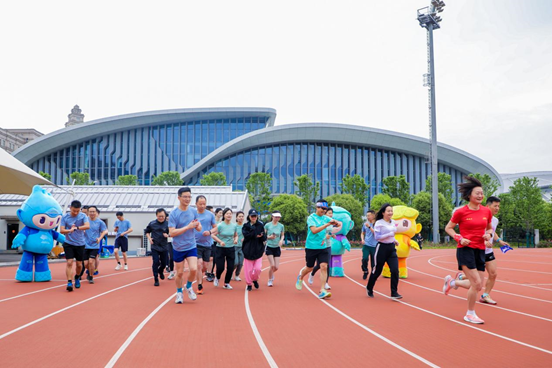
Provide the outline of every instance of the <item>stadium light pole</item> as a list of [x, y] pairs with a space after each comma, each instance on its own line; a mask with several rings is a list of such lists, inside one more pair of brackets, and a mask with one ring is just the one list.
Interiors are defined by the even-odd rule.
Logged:
[[430, 148], [431, 170], [432, 180], [432, 213], [433, 243], [439, 243], [439, 215], [438, 192], [438, 169], [437, 146], [436, 117], [435, 88], [434, 60], [433, 41], [433, 30], [441, 28], [439, 24], [442, 19], [438, 14], [442, 12], [445, 4], [442, 0], [431, 0], [429, 6], [417, 10], [417, 18], [421, 27], [426, 28], [427, 32], [427, 53], [428, 73], [424, 75], [424, 86], [429, 87], [429, 118], [430, 137], [431, 141]]

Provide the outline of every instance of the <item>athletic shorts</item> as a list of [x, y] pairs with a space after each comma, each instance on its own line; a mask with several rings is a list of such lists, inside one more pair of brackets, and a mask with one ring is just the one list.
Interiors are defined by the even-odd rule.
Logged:
[[492, 253], [486, 253], [485, 256], [485, 262], [495, 261], [494, 260], [496, 259], [494, 253], [495, 252], [490, 252]]
[[128, 251], [128, 240], [126, 237], [122, 236], [115, 238], [115, 242], [114, 247], [117, 248], [121, 248], [121, 251], [124, 253]]
[[211, 252], [211, 248], [209, 247], [197, 246], [197, 255], [198, 259], [202, 259], [205, 262], [209, 262], [210, 260]]
[[99, 252], [99, 249], [85, 249], [84, 258], [84, 260], [93, 259], [95, 259]]
[[305, 249], [306, 255], [306, 267], [311, 268], [313, 268], [316, 262], [318, 260], [318, 264], [325, 263], [329, 264], [329, 253], [326, 247], [323, 249]]
[[77, 261], [84, 261], [85, 247], [83, 246], [78, 246], [72, 245], [66, 242], [63, 245], [66, 260], [74, 259]]
[[275, 257], [281, 257], [281, 248], [279, 247], [269, 247], [267, 246], [266, 250], [266, 254], [267, 256], [271, 255]]
[[174, 262], [179, 263], [184, 261], [184, 259], [191, 257], [196, 257], [196, 259], [198, 255], [197, 251], [197, 247], [192, 249], [184, 251], [178, 251], [174, 249], [173, 250], [173, 258]]
[[467, 247], [462, 247], [457, 249], [457, 253], [458, 269], [462, 271], [462, 266], [465, 266], [469, 269], [477, 269], [478, 271], [485, 272], [485, 249], [478, 249]]

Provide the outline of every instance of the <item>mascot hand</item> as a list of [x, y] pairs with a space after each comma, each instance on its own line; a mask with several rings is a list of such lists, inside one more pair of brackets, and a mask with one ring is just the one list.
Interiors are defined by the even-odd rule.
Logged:
[[65, 237], [63, 234], [59, 233], [57, 239], [55, 240], [61, 244], [65, 243], [66, 238]]
[[343, 245], [347, 251], [350, 251], [351, 247], [351, 246], [347, 238], [344, 238], [342, 242]]
[[14, 239], [12, 243], [12, 249], [16, 249], [23, 245], [24, 244], [27, 237], [24, 234], [20, 233], [14, 238]]
[[409, 244], [410, 246], [418, 251], [420, 251], [421, 250], [417, 242], [413, 240], [410, 240]]

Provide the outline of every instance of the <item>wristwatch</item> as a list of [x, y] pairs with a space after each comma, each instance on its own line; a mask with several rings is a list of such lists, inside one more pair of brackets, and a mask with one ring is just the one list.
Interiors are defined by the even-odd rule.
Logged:
[[79, 230], [79, 226], [76, 226], [77, 230]]

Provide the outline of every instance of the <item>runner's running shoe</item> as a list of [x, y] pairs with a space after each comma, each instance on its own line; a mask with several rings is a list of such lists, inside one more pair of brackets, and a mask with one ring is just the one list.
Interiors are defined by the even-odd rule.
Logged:
[[214, 286], [217, 287], [218, 287], [219, 283], [219, 279], [215, 278], [214, 279]]
[[[465, 274], [463, 272], [459, 271], [456, 274], [454, 279], [461, 280], [465, 279]], [[457, 287], [454, 288], [457, 289]]]
[[116, 270], [120, 270], [122, 268], [121, 264], [117, 264], [116, 268], [114, 269]]
[[318, 294], [318, 298], [321, 299], [325, 299], [331, 297], [331, 292], [324, 290], [323, 290]]
[[128, 270], [128, 266], [126, 263], [124, 266], [124, 270]]
[[484, 324], [484, 322], [482, 319], [475, 315], [466, 315], [464, 318], [465, 321], [468, 322], [475, 324]]
[[443, 293], [446, 295], [448, 295], [451, 288], [451, 284], [452, 278], [450, 275], [447, 275], [444, 280]]
[[75, 281], [75, 288], [80, 288], [81, 284], [80, 283], [80, 278], [76, 278]]
[[194, 292], [192, 287], [188, 288], [186, 288], [187, 293], [189, 298], [192, 300], [196, 300], [197, 298], [196, 294]]
[[271, 279], [269, 279], [267, 285], [270, 287], [274, 286], [273, 285], [273, 280]]
[[478, 301], [481, 303], [485, 303], [493, 305], [496, 305], [497, 303], [497, 302], [493, 300], [490, 296], [491, 295], [487, 295], [485, 296], [481, 296], [480, 300]]
[[392, 299], [402, 299], [402, 295], [401, 295], [397, 293], [393, 293], [391, 296]]
[[66, 289], [67, 291], [72, 292], [73, 290], [73, 286], [72, 282], [68, 282]]
[[301, 280], [301, 275], [298, 275], [296, 283], [296, 289], [298, 290], [302, 290], [302, 286], [303, 280]]
[[175, 302], [177, 304], [183, 304], [183, 293], [181, 292], [177, 292]]
[[331, 286], [327, 283], [325, 285], [325, 289], [327, 290], [331, 290]]
[[371, 290], [367, 289], [367, 296], [371, 298], [372, 298], [374, 297], [373, 290]]
[[364, 272], [363, 275], [363, 280], [366, 280], [368, 277], [368, 272]]
[[168, 277], [169, 281], [170, 280], [174, 279], [175, 275], [175, 272], [174, 271], [170, 271], [170, 273]]
[[225, 284], [223, 287], [223, 289], [226, 289], [231, 290], [234, 288], [229, 284]]
[[309, 285], [312, 285], [314, 280], [314, 275], [313, 277], [312, 273], [309, 273], [308, 280]]
[[247, 285], [247, 291], [252, 291], [252, 285]]
[[259, 285], [258, 281], [253, 281], [253, 284], [256, 289], [259, 289]]
[[235, 276], [234, 279], [236, 281], [242, 281], [242, 280], [239, 276]]

